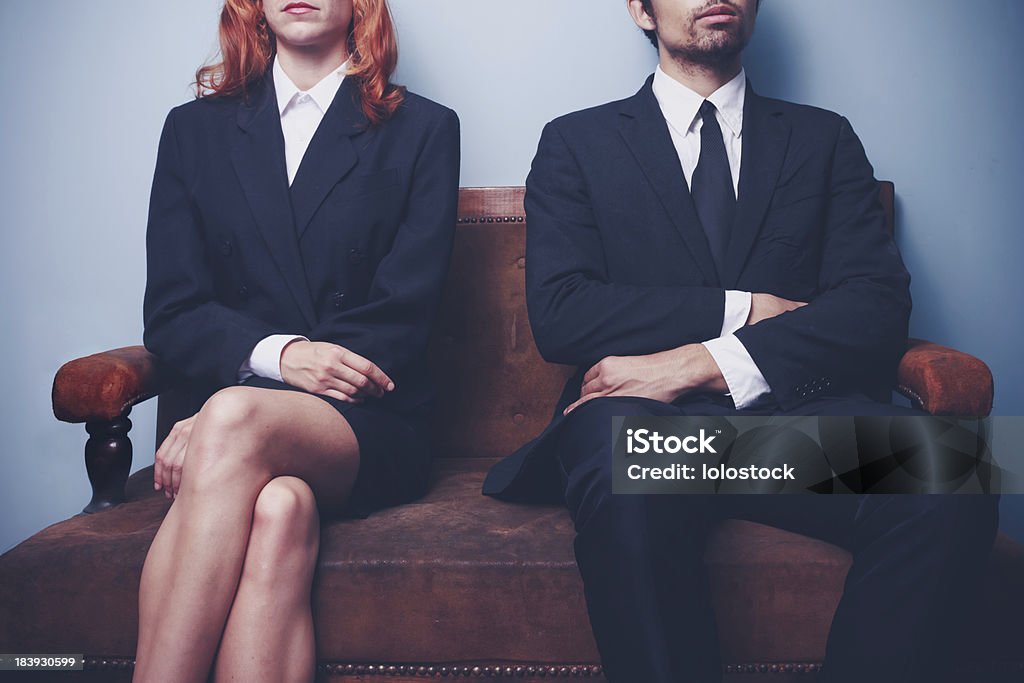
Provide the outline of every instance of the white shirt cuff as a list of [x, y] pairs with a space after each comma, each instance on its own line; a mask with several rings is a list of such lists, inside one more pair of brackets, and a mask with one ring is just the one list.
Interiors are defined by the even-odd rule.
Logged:
[[761, 397], [770, 393], [770, 387], [741, 341], [732, 334], [729, 334], [703, 343], [714, 359], [722, 373], [736, 408], [741, 409], [750, 407]]
[[752, 302], [752, 294], [749, 292], [733, 290], [725, 290], [725, 303], [723, 323], [720, 336], [724, 337], [733, 333], [745, 326], [750, 314]]
[[276, 334], [267, 336], [257, 343], [247, 360], [243, 362], [238, 371], [238, 381], [241, 382], [254, 375], [283, 382], [280, 365], [280, 360], [284, 347], [293, 340], [302, 340], [309, 341], [306, 337], [299, 335]]

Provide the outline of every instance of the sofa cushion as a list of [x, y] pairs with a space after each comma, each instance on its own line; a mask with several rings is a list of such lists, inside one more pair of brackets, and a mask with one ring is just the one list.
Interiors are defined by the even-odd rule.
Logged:
[[[516, 505], [485, 498], [479, 492], [487, 461], [460, 460], [440, 470], [430, 494], [416, 503], [375, 513], [365, 520], [338, 520], [323, 524], [320, 562], [313, 595], [320, 661], [393, 663], [496, 662], [598, 662], [572, 549], [572, 523], [560, 507]], [[8, 650], [132, 656], [136, 646], [138, 582], [145, 555], [169, 503], [151, 488], [151, 467], [130, 478], [128, 503], [102, 513], [77, 516], [49, 527], [0, 558], [0, 640]], [[727, 521], [715, 531], [706, 552], [726, 662], [814, 662], [822, 659], [828, 629], [850, 560], [848, 553], [826, 543], [750, 522]], [[1009, 658], [1024, 637], [1018, 617], [1024, 608], [1020, 577], [1024, 571], [1023, 548], [1001, 536], [997, 545], [987, 597], [976, 616], [971, 659]]]

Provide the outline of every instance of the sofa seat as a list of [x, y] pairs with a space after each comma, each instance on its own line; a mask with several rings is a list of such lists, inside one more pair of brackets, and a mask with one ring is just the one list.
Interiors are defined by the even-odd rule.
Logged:
[[[508, 504], [479, 495], [487, 459], [473, 463], [461, 458], [439, 466], [431, 492], [419, 502], [373, 514], [366, 520], [336, 520], [323, 524], [320, 564], [313, 589], [319, 662], [336, 664], [473, 665], [497, 666], [509, 662], [570, 666], [593, 672], [598, 661], [573, 554], [571, 520], [561, 507]], [[46, 529], [4, 555], [0, 564], [0, 601], [10, 619], [0, 620], [0, 640], [20, 652], [85, 653], [93, 658], [132, 659], [136, 643], [138, 582], [144, 558], [169, 502], [151, 487], [151, 467], [130, 477], [127, 503], [100, 513], [76, 516]], [[821, 662], [829, 626], [850, 561], [849, 553], [829, 544], [751, 522], [726, 521], [714, 531], [707, 554], [725, 660], [733, 670]], [[977, 661], [1004, 661], [1024, 644], [1024, 600], [1020, 580], [1024, 567], [1023, 547], [1001, 536], [994, 551], [990, 578], [964, 648]]]

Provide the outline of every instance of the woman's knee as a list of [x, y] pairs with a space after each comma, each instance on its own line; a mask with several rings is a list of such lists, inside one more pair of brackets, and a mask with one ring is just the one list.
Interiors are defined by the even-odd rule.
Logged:
[[242, 577], [243, 582], [280, 592], [284, 595], [293, 595], [292, 587], [301, 594], [307, 594], [315, 570], [319, 547], [319, 519], [314, 497], [308, 485], [300, 479], [288, 476], [274, 478], [264, 486], [257, 498]]
[[213, 394], [204, 404], [199, 413], [188, 444], [188, 461], [202, 469], [207, 465], [224, 462], [223, 456], [230, 452], [233, 456], [229, 461], [241, 464], [239, 460], [253, 453], [254, 442], [243, 437], [257, 423], [261, 407], [261, 399], [253, 389], [244, 387], [227, 387]]
[[250, 424], [257, 415], [260, 408], [260, 400], [258, 392], [249, 387], [233, 386], [219, 390], [207, 399], [200, 411], [197, 419], [196, 428], [208, 433], [223, 432], [231, 432], [240, 427]]
[[259, 536], [260, 545], [269, 549], [271, 553], [303, 553], [316, 555], [319, 537], [319, 519], [315, 497], [309, 485], [301, 479], [293, 476], [279, 476], [270, 480], [261, 490], [255, 501], [252, 533]]

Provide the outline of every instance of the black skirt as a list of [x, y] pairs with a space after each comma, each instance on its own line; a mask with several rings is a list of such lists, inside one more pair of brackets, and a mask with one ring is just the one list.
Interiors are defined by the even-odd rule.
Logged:
[[[334, 501], [318, 501], [323, 508], [339, 515], [364, 518], [376, 510], [409, 502], [425, 495], [429, 482], [431, 455], [429, 444], [429, 422], [426, 415], [398, 415], [381, 408], [372, 402], [358, 404], [350, 403], [319, 394], [310, 394], [327, 402], [346, 418], [357, 439], [360, 452], [360, 462], [357, 477], [348, 500], [340, 505]], [[243, 386], [306, 392], [302, 389], [266, 377], [252, 376], [242, 382]]]

